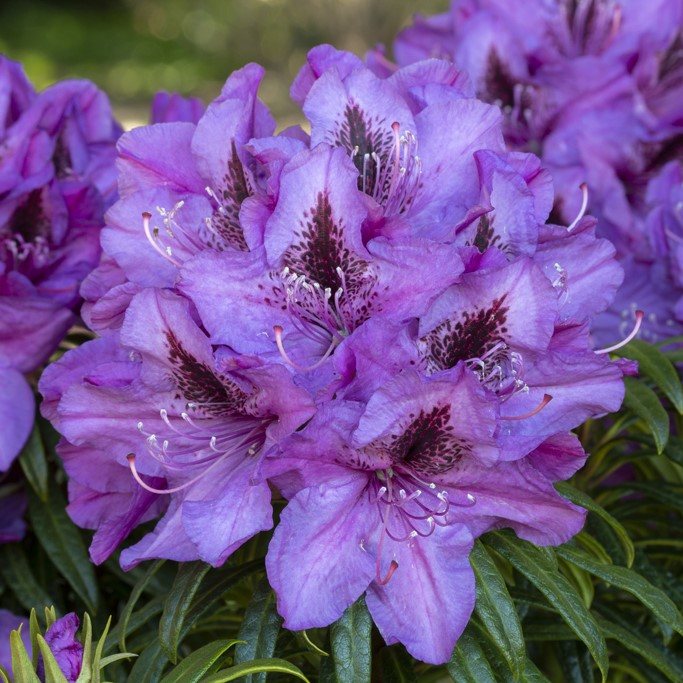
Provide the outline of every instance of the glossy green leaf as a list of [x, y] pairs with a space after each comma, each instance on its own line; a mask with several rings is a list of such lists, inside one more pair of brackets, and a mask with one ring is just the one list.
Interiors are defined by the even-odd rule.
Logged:
[[161, 646], [158, 640], [154, 639], [139, 655], [130, 671], [128, 678], [129, 683], [159, 683], [162, 673], [168, 662], [168, 658]]
[[48, 467], [43, 443], [38, 424], [38, 422], [36, 422], [27, 442], [21, 452], [19, 458], [19, 463], [27, 480], [40, 499], [45, 502], [48, 500]]
[[56, 488], [51, 488], [48, 501], [44, 502], [29, 490], [29, 515], [33, 530], [52, 562], [84, 602], [90, 612], [96, 612], [99, 604], [99, 592], [93, 566], [88, 555], [86, 547], [80, 532], [67, 515], [65, 510], [66, 504], [61, 494]]
[[31, 569], [28, 559], [25, 554], [23, 548], [20, 544], [0, 544], [0, 572], [21, 604], [25, 607], [27, 611], [33, 608], [42, 610], [44, 605], [51, 604], [54, 600], [37, 581]]
[[635, 339], [622, 349], [618, 351], [618, 355], [638, 361], [640, 374], [645, 376], [652, 380], [655, 384], [669, 399], [679, 413], [683, 413], [683, 388], [675, 367], [666, 355], [656, 347], [639, 340]]
[[180, 642], [186, 615], [199, 588], [203, 579], [211, 568], [208, 564], [199, 561], [180, 564], [173, 584], [164, 603], [164, 607], [159, 626], [159, 641], [171, 662], [175, 664], [177, 660], [177, 649]]
[[627, 376], [624, 380], [626, 387], [626, 393], [624, 401], [625, 406], [645, 422], [653, 435], [658, 453], [662, 453], [667, 442], [669, 434], [669, 417], [665, 409], [654, 391], [641, 381]]
[[566, 482], [556, 482], [555, 487], [560, 494], [575, 504], [593, 513], [598, 516], [611, 527], [622, 545], [627, 557], [627, 566], [632, 566], [635, 553], [635, 549], [632, 541], [628, 533], [621, 523], [588, 495], [572, 486]]
[[283, 659], [271, 658], [267, 659], [261, 659], [236, 665], [218, 672], [205, 678], [202, 683], [226, 683], [249, 675], [253, 675], [261, 672], [268, 673], [279, 673], [288, 674], [300, 679], [306, 683], [311, 683], [299, 668]]
[[522, 629], [515, 606], [510, 596], [503, 577], [481, 542], [477, 540], [470, 555], [470, 560], [476, 579], [476, 600], [475, 611], [488, 631], [492, 640], [501, 653], [516, 678], [520, 676], [526, 660], [526, 652]]
[[623, 647], [643, 658], [655, 667], [675, 683], [683, 680], [683, 663], [671, 653], [662, 646], [656, 645], [638, 633], [634, 627], [616, 623], [598, 615], [598, 621], [607, 638], [615, 639]]
[[[235, 653], [235, 663], [239, 664], [256, 659], [269, 658], [273, 656], [282, 621], [277, 612], [274, 594], [265, 576], [256, 587], [252, 599], [245, 612], [237, 637], [242, 642], [237, 647]], [[245, 683], [265, 683], [266, 673], [262, 673], [245, 678]]]
[[130, 596], [124, 607], [118, 620], [119, 632], [119, 647], [122, 652], [126, 650], [126, 640], [129, 622], [139, 599], [157, 572], [164, 563], [164, 560], [157, 560], [150, 565], [144, 574], [132, 589]]
[[340, 683], [370, 683], [372, 663], [371, 644], [371, 635], [372, 621], [362, 596], [345, 611], [341, 618], [331, 626], [330, 635], [332, 656], [334, 660], [336, 680]]
[[216, 640], [196, 650], [185, 658], [169, 673], [163, 677], [161, 683], [199, 683], [210, 670], [221, 658], [227, 650], [238, 642], [237, 640]]
[[495, 532], [486, 536], [487, 542], [506, 559], [541, 592], [588, 648], [602, 673], [605, 682], [609, 665], [606, 643], [595, 619], [585, 606], [580, 596], [568, 581], [548, 563], [544, 555], [533, 545], [502, 532]]
[[586, 553], [575, 547], [565, 545], [555, 549], [559, 556], [598, 577], [610, 584], [630, 593], [657, 616], [679, 633], [683, 635], [683, 617], [673, 601], [662, 591], [654, 586], [639, 574], [631, 569], [618, 566], [601, 564]]
[[493, 670], [482, 647], [472, 629], [467, 629], [460, 637], [454, 651], [451, 659], [447, 666], [448, 672], [456, 683], [496, 683], [496, 678]]

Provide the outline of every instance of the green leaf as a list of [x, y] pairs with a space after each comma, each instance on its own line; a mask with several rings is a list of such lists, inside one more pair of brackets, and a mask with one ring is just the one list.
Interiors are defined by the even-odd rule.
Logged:
[[631, 626], [627, 627], [623, 624], [618, 624], [598, 615], [598, 621], [603, 631], [608, 638], [617, 640], [619, 645], [640, 656], [658, 669], [675, 683], [683, 679], [683, 666], [679, 660], [675, 659], [673, 655], [664, 648], [651, 642], [640, 634]]
[[560, 641], [556, 646], [559, 653], [558, 660], [564, 676], [563, 680], [567, 683], [594, 683], [593, 665], [587, 650], [576, 641]]
[[219, 661], [225, 652], [239, 641], [235, 640], [216, 640], [204, 646], [193, 652], [184, 659], [169, 673], [162, 679], [161, 683], [198, 683], [203, 680], [204, 675]]
[[677, 372], [671, 361], [656, 347], [637, 339], [632, 341], [624, 348], [618, 351], [618, 355], [638, 361], [640, 373], [652, 380], [655, 384], [669, 399], [679, 414], [683, 413], [683, 389]]
[[642, 382], [630, 377], [625, 377], [626, 395], [623, 404], [645, 422], [653, 435], [658, 454], [661, 454], [667, 442], [669, 434], [669, 417], [655, 392]]
[[515, 677], [519, 678], [525, 665], [526, 653], [524, 638], [517, 611], [509, 593], [503, 577], [481, 542], [477, 540], [470, 555], [470, 560], [476, 579], [476, 598], [475, 611], [488, 631], [492, 640], [508, 664]]
[[[259, 658], [269, 658], [273, 656], [282, 621], [277, 612], [274, 595], [265, 576], [256, 587], [252, 599], [245, 612], [237, 637], [242, 643], [237, 646], [235, 653], [235, 665]], [[245, 678], [245, 683], [265, 683], [266, 677], [265, 672]]]
[[141, 578], [133, 588], [127, 602], [122, 611], [117, 624], [119, 628], [119, 647], [122, 652], [126, 652], [126, 641], [128, 625], [136, 605], [140, 597], [147, 587], [149, 583], [163, 564], [165, 560], [157, 560], [151, 564]]
[[302, 630], [304, 631], [299, 632], [301, 637], [312, 652], [324, 657], [329, 657], [329, 653], [322, 649], [311, 640], [306, 630]]
[[473, 631], [468, 628], [459, 638], [451, 659], [447, 666], [448, 672], [456, 683], [496, 683], [496, 678], [484, 651]]
[[516, 538], [507, 533], [495, 532], [487, 535], [486, 539], [489, 544], [506, 559], [538, 589], [589, 649], [600, 670], [605, 682], [609, 665], [606, 643], [595, 619], [585, 606], [580, 596], [564, 576], [557, 572], [536, 547], [529, 543]]
[[663, 591], [653, 585], [632, 569], [611, 565], [604, 565], [596, 561], [588, 554], [575, 547], [564, 545], [555, 549], [559, 556], [607, 582], [633, 595], [657, 616], [679, 633], [683, 635], [683, 617], [674, 603]]
[[224, 594], [240, 581], [257, 571], [263, 570], [263, 558], [259, 558], [237, 565], [224, 567], [219, 570], [213, 570], [206, 576], [189, 610], [186, 614], [181, 634], [182, 640], [195, 623], [210, 607], [223, 598]]
[[54, 600], [35, 579], [21, 544], [0, 544], [0, 572], [18, 600], [27, 610], [36, 609], [42, 609], [44, 605], [51, 604]]
[[[164, 596], [157, 596], [146, 603], [132, 614], [125, 628], [126, 636], [128, 636], [147, 623], [153, 618], [162, 612]], [[121, 624], [117, 623], [106, 639], [104, 652], [110, 652], [120, 640], [121, 628]]]
[[159, 638], [162, 646], [174, 664], [177, 660], [177, 649], [179, 644], [200, 616], [217, 601], [236, 583], [255, 571], [263, 569], [263, 559], [259, 559], [235, 566], [229, 566], [209, 572], [210, 566], [200, 562], [186, 563], [181, 565], [171, 590], [166, 600], [159, 627]]
[[90, 612], [96, 612], [99, 601], [99, 592], [94, 570], [80, 532], [68, 517], [65, 511], [66, 504], [57, 488], [53, 487], [49, 493], [49, 499], [45, 503], [29, 490], [29, 516], [35, 533], [52, 562], [84, 602]]
[[103, 666], [101, 662], [104, 647], [111, 624], [111, 617], [109, 617], [106, 624], [103, 632], [96, 647], [92, 661], [92, 666], [91, 681], [88, 683], [100, 683], [101, 678], [100, 676]]
[[237, 665], [220, 671], [204, 679], [203, 683], [226, 683], [245, 676], [256, 674], [261, 672], [268, 673], [284, 673], [298, 678], [306, 683], [311, 683], [299, 668], [283, 659], [271, 658], [273, 659], [259, 659]]
[[371, 650], [371, 635], [372, 621], [362, 596], [345, 611], [341, 618], [331, 626], [330, 633], [331, 648], [335, 666], [336, 680], [340, 683], [370, 683], [372, 659]]
[[181, 637], [181, 633], [186, 614], [190, 607], [193, 599], [200, 586], [202, 580], [211, 568], [208, 564], [198, 561], [180, 564], [173, 584], [165, 601], [164, 607], [159, 626], [159, 640], [169, 659], [173, 664], [177, 663], [177, 650]]
[[68, 683], [68, 682], [61, 670], [53, 654], [42, 635], [38, 634], [37, 637], [38, 644], [42, 657], [44, 668], [44, 679], [45, 683]]
[[587, 494], [575, 488], [566, 482], [557, 482], [555, 485], [556, 490], [563, 496], [575, 504], [593, 513], [598, 516], [611, 527], [622, 545], [627, 557], [627, 566], [632, 566], [635, 555], [635, 549], [632, 541], [627, 531], [620, 522], [602, 507], [598, 504]]
[[41, 683], [35, 671], [30, 657], [27, 652], [21, 637], [21, 629], [10, 632], [10, 644], [12, 668], [14, 683]]
[[379, 660], [381, 671], [381, 679], [382, 683], [417, 683], [417, 677], [415, 672], [412, 658], [410, 657], [403, 646], [399, 645], [395, 645], [382, 648], [379, 654]]
[[83, 626], [81, 640], [83, 645], [82, 666], [76, 683], [91, 683], [92, 675], [92, 624], [89, 615], [85, 613], [83, 621]]
[[142, 651], [136, 660], [129, 674], [128, 679], [130, 683], [159, 683], [163, 671], [169, 660], [157, 639], [156, 639]]
[[19, 457], [19, 463], [27, 480], [40, 499], [45, 502], [48, 500], [48, 469], [45, 451], [37, 420], [27, 442], [24, 446]]

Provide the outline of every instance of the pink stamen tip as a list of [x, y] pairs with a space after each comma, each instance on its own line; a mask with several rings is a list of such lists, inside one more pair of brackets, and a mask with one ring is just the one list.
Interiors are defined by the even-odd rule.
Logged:
[[398, 568], [398, 564], [396, 560], [391, 560], [390, 566], [384, 578], [376, 578], [376, 581], [379, 585], [384, 586], [389, 582], [397, 568]]
[[521, 415], [515, 416], [503, 416], [503, 419], [510, 420], [521, 420], [529, 418], [534, 416], [540, 412], [551, 401], [553, 397], [548, 394], [544, 394], [543, 398], [539, 404], [531, 411], [527, 413]]
[[588, 184], [584, 182], [579, 186], [582, 193], [582, 201], [581, 206], [579, 212], [576, 217], [572, 222], [567, 228], [567, 231], [570, 232], [577, 226], [580, 221], [584, 216], [587, 208], [588, 202]]
[[152, 216], [153, 215], [149, 212], [146, 211], [142, 213], [142, 215], [143, 219], [148, 221], [151, 220]]
[[621, 341], [611, 346], [595, 351], [596, 354], [606, 354], [617, 350], [628, 344], [631, 340], [635, 338], [639, 331], [645, 314], [642, 310], [637, 310], [635, 313], [635, 317], [636, 321], [634, 327], [627, 337], [626, 337]]
[[391, 126], [394, 132], [397, 133], [400, 131], [400, 126], [399, 122], [396, 122], [396, 121], [392, 123]]
[[285, 362], [294, 368], [302, 372], [307, 372], [315, 369], [321, 366], [329, 357], [337, 346], [337, 340], [333, 339], [330, 345], [322, 357], [316, 362], [308, 366], [302, 366], [291, 359], [285, 350], [282, 337], [283, 329], [281, 325], [275, 325], [273, 328], [275, 335], [275, 339], [278, 350], [281, 356]]

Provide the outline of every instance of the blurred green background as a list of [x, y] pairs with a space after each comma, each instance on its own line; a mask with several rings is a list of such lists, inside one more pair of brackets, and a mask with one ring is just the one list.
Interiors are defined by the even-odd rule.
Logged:
[[258, 61], [269, 70], [261, 93], [282, 126], [301, 119], [297, 107], [289, 101], [288, 89], [309, 48], [324, 41], [361, 54], [378, 42], [388, 43], [414, 12], [431, 13], [446, 8], [446, 0], [273, 0], [0, 0], [0, 51], [24, 63], [29, 76], [39, 89], [58, 79], [77, 76], [91, 79], [108, 92], [120, 119], [128, 126], [146, 121], [150, 98], [156, 90], [164, 89], [198, 96], [207, 101], [214, 97], [231, 71], [250, 61]]

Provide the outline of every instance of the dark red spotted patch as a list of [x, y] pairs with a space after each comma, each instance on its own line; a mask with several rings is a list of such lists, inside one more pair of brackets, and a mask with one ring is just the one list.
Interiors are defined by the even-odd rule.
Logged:
[[394, 466], [409, 469], [417, 474], [432, 475], [441, 474], [453, 468], [463, 457], [471, 452], [471, 444], [453, 434], [453, 428], [450, 422], [452, 408], [448, 405], [436, 406], [429, 411], [421, 410], [418, 415], [410, 414], [410, 422], [402, 433], [390, 445], [390, 454]]
[[169, 360], [174, 369], [173, 374], [178, 390], [175, 398], [199, 404], [201, 411], [212, 415], [245, 415], [245, 405], [249, 397], [237, 384], [225, 377], [219, 377], [205, 364], [199, 361], [187, 351], [172, 332], [166, 332], [166, 338]]
[[305, 212], [294, 242], [284, 255], [284, 263], [293, 272], [304, 276], [312, 283], [317, 283], [322, 289], [329, 288], [333, 295], [343, 285], [338, 268], [343, 272], [345, 284], [342, 300], [348, 305], [353, 304], [353, 314], [355, 326], [359, 324], [369, 317], [375, 296], [373, 289], [375, 279], [369, 275], [369, 263], [352, 253], [344, 241], [344, 220], [335, 216], [327, 192], [319, 192], [315, 205]]
[[11, 233], [20, 235], [26, 242], [30, 242], [34, 240], [38, 237], [42, 237], [50, 241], [51, 233], [50, 227], [51, 227], [50, 221], [45, 214], [41, 189], [35, 189], [29, 193], [27, 197], [15, 210], [11, 218], [9, 228]]
[[212, 226], [226, 246], [247, 252], [248, 248], [239, 219], [239, 212], [242, 204], [247, 197], [251, 196], [252, 192], [241, 161], [238, 155], [236, 146], [233, 140], [232, 146], [231, 157], [228, 163], [228, 168], [223, 178], [223, 182], [219, 197], [222, 208], [215, 211], [212, 220]]
[[487, 101], [498, 103], [503, 107], [512, 107], [514, 104], [514, 88], [516, 82], [494, 48], [488, 53], [487, 65], [484, 82], [484, 91], [482, 95]]
[[443, 322], [420, 340], [427, 349], [427, 361], [434, 370], [441, 370], [454, 367], [458, 362], [481, 357], [505, 336], [507, 332], [506, 324], [508, 309], [504, 304], [507, 295], [494, 300], [490, 307], [469, 312], [464, 312], [458, 320], [449, 319]]

